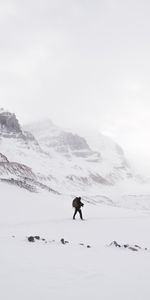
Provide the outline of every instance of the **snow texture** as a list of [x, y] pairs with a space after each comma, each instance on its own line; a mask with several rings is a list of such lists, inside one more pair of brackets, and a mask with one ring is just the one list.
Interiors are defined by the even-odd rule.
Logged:
[[[38, 300], [45, 299], [51, 299], [55, 300], [64, 299], [68, 300], [85, 299], [89, 300], [93, 299], [97, 300], [102, 299], [109, 300], [111, 299], [120, 300], [140, 299], [149, 300], [150, 296], [149, 280], [150, 266], [150, 252], [141, 249], [150, 249], [150, 237], [149, 233], [150, 221], [150, 215], [149, 211], [131, 210], [98, 204], [93, 205], [86, 202], [83, 210], [83, 214], [86, 220], [82, 221], [78, 219], [72, 220], [73, 211], [71, 207], [72, 198], [67, 196], [50, 195], [46, 192], [38, 194], [30, 193], [12, 186], [7, 186], [0, 182], [0, 188], [1, 192], [0, 203], [1, 208], [0, 213], [1, 226], [0, 227], [0, 247], [1, 251], [0, 260], [0, 275], [1, 279], [0, 284], [0, 289], [1, 299], [8, 300], [12, 299], [19, 300], [34, 299]], [[121, 244], [140, 245], [141, 250], [137, 251], [133, 251], [125, 248], [109, 247], [110, 242], [116, 240]], [[34, 242], [30, 242], [27, 238], [36, 236], [41, 238], [34, 238]]]

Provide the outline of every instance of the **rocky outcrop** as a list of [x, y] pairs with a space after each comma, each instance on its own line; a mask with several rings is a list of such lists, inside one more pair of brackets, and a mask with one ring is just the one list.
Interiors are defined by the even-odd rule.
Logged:
[[8, 161], [7, 157], [0, 153], [0, 181], [6, 183], [17, 186], [21, 188], [23, 188], [31, 192], [37, 192], [40, 190], [45, 190], [49, 192], [51, 192], [55, 194], [59, 194], [60, 193], [51, 188], [47, 185], [39, 181], [37, 177], [34, 173], [31, 168], [23, 164], [18, 163], [16, 162], [12, 162]]
[[78, 135], [75, 135], [69, 132], [63, 132], [58, 136], [60, 137], [55, 137], [55, 142], [51, 144], [50, 142], [49, 146], [56, 147], [58, 148], [56, 149], [61, 151], [64, 147], [65, 150], [68, 150], [65, 148], [69, 148], [72, 151], [90, 150], [90, 148], [87, 143], [86, 140]]
[[56, 191], [55, 190], [50, 188], [49, 186], [42, 184], [39, 182], [35, 180], [31, 180], [27, 178], [22, 178], [21, 180], [12, 178], [8, 179], [10, 178], [0, 178], [0, 180], [1, 182], [16, 186], [27, 190], [31, 192], [33, 192], [35, 193], [42, 190], [45, 190], [54, 194], [59, 195], [60, 195], [60, 193]]
[[141, 246], [134, 244], [135, 245], [124, 244], [122, 245], [115, 241], [114, 241], [110, 243], [109, 246], [110, 247], [114, 247], [122, 249], [126, 249], [136, 252], [141, 250], [144, 251], [142, 250], [146, 251], [149, 249], [145, 248], [142, 248]]
[[23, 178], [36, 179], [36, 175], [32, 172], [31, 168], [28, 167], [22, 164], [15, 162], [10, 162], [6, 161], [8, 162], [0, 162], [0, 176], [7, 176], [11, 177], [11, 175], [16, 177], [17, 178]]
[[0, 153], [0, 163], [7, 163], [8, 161], [7, 157]]
[[65, 131], [53, 124], [50, 120], [47, 120], [42, 123], [43, 122], [39, 122], [29, 125], [25, 126], [25, 130], [27, 130], [31, 132], [36, 138], [41, 146], [47, 149], [45, 150], [49, 152], [52, 150], [62, 155], [66, 158], [69, 159], [73, 156], [87, 161], [88, 162], [100, 162], [101, 160], [101, 156], [100, 152], [94, 151], [91, 149], [87, 142], [85, 138], [77, 134], [74, 134], [68, 131]]
[[31, 144], [35, 144], [33, 145], [40, 147], [39, 144], [35, 138], [30, 132], [26, 131], [24, 131], [23, 134], [23, 139], [26, 141], [31, 142]]
[[0, 112], [0, 133], [22, 133], [22, 131], [18, 121], [15, 114], [8, 112], [5, 111], [1, 109]]
[[0, 143], [3, 137], [5, 140], [13, 139], [17, 140], [17, 143], [27, 149], [32, 149], [42, 152], [42, 150], [38, 143], [36, 139], [31, 133], [27, 131], [23, 131], [15, 114], [5, 111], [2, 109], [0, 109]]

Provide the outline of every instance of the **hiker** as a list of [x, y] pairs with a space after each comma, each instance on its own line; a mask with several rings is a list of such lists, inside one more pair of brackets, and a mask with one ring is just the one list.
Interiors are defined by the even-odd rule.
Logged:
[[75, 209], [74, 216], [73, 214], [73, 218], [74, 220], [77, 213], [78, 212], [80, 216], [80, 219], [83, 220], [82, 211], [81, 212], [81, 207], [85, 206], [84, 205], [81, 201], [81, 197], [77, 197], [73, 200], [72, 205]]

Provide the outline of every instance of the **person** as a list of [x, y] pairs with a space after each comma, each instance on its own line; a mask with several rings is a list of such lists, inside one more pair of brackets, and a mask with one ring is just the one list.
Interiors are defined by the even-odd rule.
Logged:
[[73, 218], [74, 220], [77, 213], [78, 212], [80, 216], [80, 219], [83, 220], [82, 212], [81, 207], [85, 206], [84, 205], [81, 201], [81, 197], [77, 197], [73, 200], [72, 205], [75, 209], [74, 216], [73, 214]]

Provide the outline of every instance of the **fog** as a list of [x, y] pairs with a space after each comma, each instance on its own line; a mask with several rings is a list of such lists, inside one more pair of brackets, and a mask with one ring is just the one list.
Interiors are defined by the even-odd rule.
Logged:
[[85, 0], [62, 0], [43, 0], [9, 1], [0, 0], [0, 66], [0, 106], [15, 112], [22, 124], [41, 119], [49, 118], [59, 125], [68, 128], [94, 128], [112, 137], [123, 147], [128, 158], [140, 171], [150, 175], [150, 144], [149, 140], [150, 120], [149, 114], [150, 110], [150, 22], [149, 14], [150, 10], [150, 1], [96, 0], [91, 1]]

